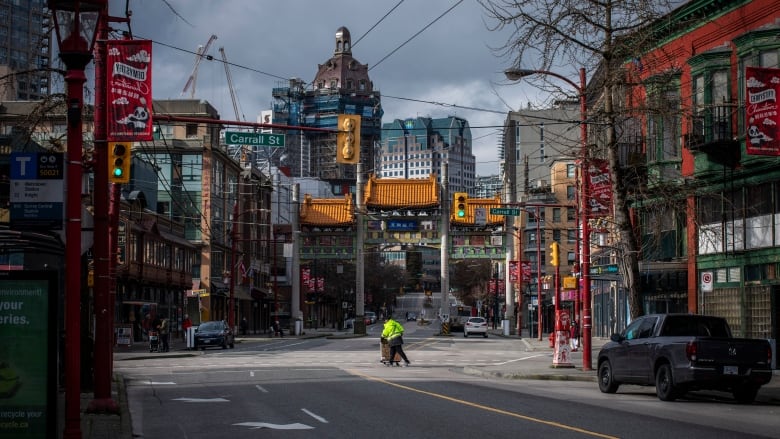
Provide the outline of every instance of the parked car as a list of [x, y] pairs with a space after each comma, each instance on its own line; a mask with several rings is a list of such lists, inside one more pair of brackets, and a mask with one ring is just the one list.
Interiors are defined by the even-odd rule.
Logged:
[[408, 312], [406, 316], [406, 320], [409, 321], [416, 321], [417, 319], [417, 315], [413, 312]]
[[464, 337], [467, 337], [471, 334], [482, 334], [486, 339], [488, 336], [487, 332], [488, 326], [488, 321], [483, 317], [471, 317], [466, 320], [464, 327]]
[[377, 322], [377, 318], [376, 313], [370, 311], [366, 311], [365, 310], [364, 315], [366, 322], [366, 324], [369, 325], [373, 324]]
[[216, 321], [207, 321], [200, 324], [195, 331], [194, 338], [194, 345], [195, 349], [205, 350], [206, 347], [220, 347], [225, 350], [227, 347], [234, 348], [235, 344], [234, 334], [226, 322], [222, 320]]
[[664, 401], [671, 401], [691, 390], [714, 390], [730, 392], [739, 403], [749, 403], [754, 400], [761, 386], [769, 382], [772, 377], [771, 361], [772, 357], [771, 346], [767, 340], [759, 339], [734, 338], [725, 318], [688, 314], [653, 314], [637, 318], [619, 334], [613, 334], [598, 354], [598, 375], [599, 389], [605, 393], [615, 393], [621, 384], [655, 385], [658, 398]]

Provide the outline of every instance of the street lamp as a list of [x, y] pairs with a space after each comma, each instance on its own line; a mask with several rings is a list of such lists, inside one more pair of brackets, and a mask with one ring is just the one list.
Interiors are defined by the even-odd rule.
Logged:
[[65, 80], [67, 85], [67, 144], [66, 257], [65, 342], [65, 422], [63, 438], [81, 438], [80, 419], [80, 346], [81, 256], [81, 227], [82, 149], [83, 145], [82, 128], [82, 117], [84, 86], [86, 79], [84, 71], [91, 60], [98, 22], [107, 5], [107, 0], [75, 1], [49, 0], [47, 5], [52, 14], [59, 51], [59, 56], [66, 68]]
[[587, 127], [586, 123], [587, 117], [586, 80], [585, 68], [579, 68], [579, 85], [566, 77], [557, 73], [544, 70], [522, 69], [509, 69], [504, 72], [507, 79], [512, 80], [519, 80], [530, 75], [545, 75], [557, 78], [569, 84], [578, 92], [580, 100], [581, 174], [582, 180], [580, 194], [580, 205], [581, 213], [580, 217], [583, 243], [581, 247], [580, 270], [582, 280], [583, 346], [583, 370], [592, 370], [591, 351], [591, 329], [592, 325], [590, 283], [589, 268], [590, 262], [589, 200], [590, 196], [589, 165], [587, 143]]

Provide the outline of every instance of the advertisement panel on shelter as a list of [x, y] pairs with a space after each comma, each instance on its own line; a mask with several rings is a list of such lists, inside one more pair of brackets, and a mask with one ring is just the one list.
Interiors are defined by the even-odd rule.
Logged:
[[109, 141], [145, 141], [152, 140], [152, 81], [151, 68], [152, 64], [151, 49], [152, 45], [150, 40], [109, 40], [107, 44], [108, 51], [107, 64], [107, 79], [108, 83], [107, 98], [107, 136]]
[[746, 154], [751, 155], [763, 155], [776, 156], [780, 155], [780, 131], [778, 127], [780, 120], [777, 97], [780, 92], [780, 69], [772, 68], [746, 67], [746, 122], [745, 126], [747, 131], [746, 140]]
[[0, 274], [0, 438], [35, 438], [54, 437], [57, 422], [56, 409], [56, 337], [57, 271], [5, 271]]

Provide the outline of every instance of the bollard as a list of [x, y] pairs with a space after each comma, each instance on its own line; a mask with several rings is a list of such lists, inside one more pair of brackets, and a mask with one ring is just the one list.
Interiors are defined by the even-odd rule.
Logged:
[[448, 322], [442, 322], [441, 330], [441, 334], [444, 335], [448, 335], [450, 334]]

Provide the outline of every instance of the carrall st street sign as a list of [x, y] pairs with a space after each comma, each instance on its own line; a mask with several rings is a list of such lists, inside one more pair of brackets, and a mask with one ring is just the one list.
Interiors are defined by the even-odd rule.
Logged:
[[243, 132], [225, 131], [225, 143], [229, 145], [251, 145], [273, 147], [283, 147], [285, 144], [285, 134], [262, 133]]
[[490, 214], [494, 215], [515, 216], [519, 216], [520, 212], [520, 208], [509, 208], [503, 207], [501, 208], [490, 208]]

